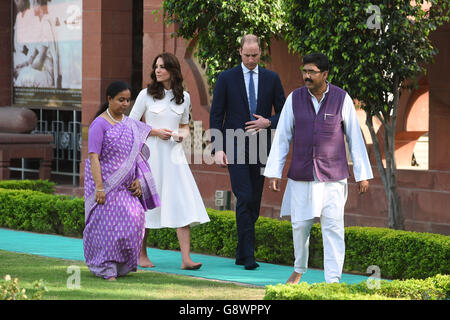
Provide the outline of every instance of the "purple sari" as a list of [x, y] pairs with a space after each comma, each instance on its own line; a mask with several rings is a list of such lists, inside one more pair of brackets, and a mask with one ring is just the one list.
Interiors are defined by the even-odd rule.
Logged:
[[[100, 277], [107, 278], [125, 275], [131, 271], [136, 271], [145, 228], [145, 210], [160, 206], [160, 202], [148, 163], [149, 151], [145, 144], [148, 135], [151, 131], [151, 127], [135, 120], [125, 117], [123, 121], [107, 129], [104, 134], [99, 157], [103, 184], [105, 190], [106, 200], [103, 205], [98, 205], [95, 200], [95, 184], [92, 178], [90, 160], [86, 159], [85, 176], [85, 228], [83, 234], [84, 253], [87, 265], [93, 274]], [[140, 181], [143, 196], [139, 198], [133, 196], [128, 188], [136, 178]]]

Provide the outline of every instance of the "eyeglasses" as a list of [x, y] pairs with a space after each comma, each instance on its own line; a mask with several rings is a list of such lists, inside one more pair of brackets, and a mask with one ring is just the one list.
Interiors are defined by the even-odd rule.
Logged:
[[304, 75], [309, 74], [314, 76], [315, 75], [316, 75], [322, 72], [323, 71], [310, 70], [306, 69], [302, 69], [303, 76]]

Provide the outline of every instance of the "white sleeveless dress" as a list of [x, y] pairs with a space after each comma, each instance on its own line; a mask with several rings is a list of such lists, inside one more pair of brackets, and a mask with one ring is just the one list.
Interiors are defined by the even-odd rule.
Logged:
[[[163, 140], [155, 136], [149, 136], [146, 143], [150, 150], [149, 162], [161, 202], [161, 206], [146, 212], [145, 227], [150, 229], [183, 227], [188, 225], [193, 226], [210, 221], [199, 191], [185, 156], [182, 143], [177, 143], [173, 139]], [[147, 94], [147, 89], [143, 89], [139, 94], [131, 111], [129, 117], [139, 121], [144, 114], [146, 123], [155, 128], [165, 128], [178, 133], [179, 124], [189, 124], [190, 95], [184, 91], [184, 104], [178, 105], [172, 100], [173, 96], [172, 90], [165, 90], [165, 97], [160, 100], [155, 99]]]

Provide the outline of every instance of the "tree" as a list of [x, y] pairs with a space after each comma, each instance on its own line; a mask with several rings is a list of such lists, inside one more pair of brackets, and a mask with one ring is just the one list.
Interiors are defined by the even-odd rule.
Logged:
[[[187, 40], [197, 41], [198, 48], [196, 53], [199, 61], [205, 69], [211, 93], [214, 87], [215, 82], [219, 73], [240, 63], [239, 48], [239, 41], [245, 33], [252, 33], [259, 36], [265, 49], [269, 49], [272, 37], [282, 33], [284, 23], [283, 18], [284, 14], [279, 0], [254, 0], [250, 1], [240, 0], [192, 0], [188, 1], [170, 0], [164, 0], [163, 5], [166, 23], [175, 23], [177, 27], [175, 32], [176, 36], [182, 37]], [[268, 50], [264, 50], [261, 60], [267, 62], [270, 57]]]
[[[332, 1], [318, 0], [285, 0], [287, 25], [286, 40], [293, 51], [303, 55], [314, 52], [322, 52], [328, 56], [331, 64], [329, 80], [347, 91], [351, 97], [357, 99], [366, 113], [366, 122], [373, 140], [376, 162], [385, 190], [389, 208], [389, 228], [403, 229], [403, 219], [400, 199], [397, 188], [397, 169], [394, 155], [395, 147], [395, 132], [399, 100], [402, 90], [411, 88], [417, 75], [427, 72], [424, 65], [432, 61], [433, 56], [437, 53], [433, 47], [429, 38], [430, 33], [445, 22], [449, 21], [448, 8], [449, 4], [448, 0], [435, 0], [426, 2], [432, 5], [430, 10], [423, 10], [424, 0], [375, 0], [371, 1], [337, 0]], [[373, 123], [373, 117], [381, 122], [384, 133], [383, 138], [383, 149], [378, 140]], [[381, 154], [384, 150], [385, 165]]]

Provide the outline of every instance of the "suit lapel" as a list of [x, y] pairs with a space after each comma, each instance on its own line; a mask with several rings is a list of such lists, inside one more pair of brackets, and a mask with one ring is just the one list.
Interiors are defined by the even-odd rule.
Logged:
[[261, 113], [260, 107], [262, 100], [262, 96], [263, 88], [265, 77], [265, 69], [260, 66], [258, 66], [258, 85], [257, 100], [257, 104], [256, 113], [260, 115]]
[[249, 110], [249, 105], [247, 93], [246, 89], [245, 84], [242, 66], [240, 65], [236, 68], [237, 70], [239, 81], [239, 86], [240, 92], [246, 108], [248, 112]]

